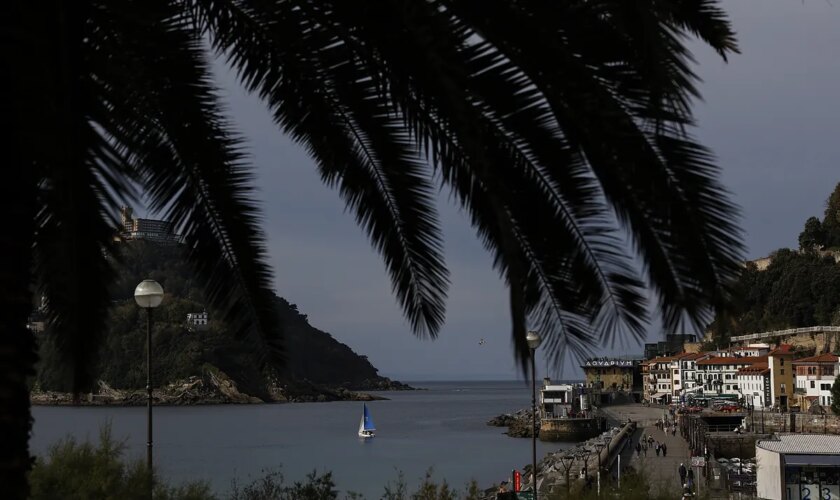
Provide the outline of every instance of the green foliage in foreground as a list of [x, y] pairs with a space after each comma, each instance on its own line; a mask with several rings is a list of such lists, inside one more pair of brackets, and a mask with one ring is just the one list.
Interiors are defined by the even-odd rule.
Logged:
[[[51, 447], [46, 457], [37, 459], [29, 477], [31, 488], [30, 500], [105, 500], [145, 500], [149, 498], [146, 466], [143, 460], [129, 460], [124, 457], [125, 444], [112, 438], [110, 427], [106, 426], [100, 430], [99, 444], [95, 446], [89, 442], [80, 443], [71, 437], [65, 438]], [[284, 500], [338, 500], [340, 496], [330, 472], [319, 475], [315, 472], [308, 474], [305, 480], [287, 485], [281, 471], [264, 471], [261, 476], [243, 485], [233, 479], [231, 491], [227, 497], [218, 497], [205, 482], [191, 482], [178, 486], [167, 485], [160, 477], [155, 477], [154, 496], [156, 500]], [[408, 494], [403, 474], [399, 471], [396, 482], [385, 484], [381, 500], [478, 500], [483, 496], [474, 480], [469, 484], [462, 495], [451, 489], [445, 481], [440, 484], [434, 483], [431, 468], [415, 492]], [[362, 495], [348, 491], [342, 498], [349, 500], [364, 500]]]
[[[37, 459], [30, 473], [31, 500], [53, 500], [58, 498], [70, 500], [112, 499], [135, 500], [148, 499], [147, 468], [142, 460], [128, 462], [124, 459], [125, 443], [113, 440], [110, 429], [107, 425], [100, 432], [100, 444], [94, 447], [90, 442], [78, 443], [70, 436], [52, 446], [45, 460]], [[161, 500], [207, 500], [215, 498], [206, 484], [197, 482], [177, 487], [171, 487], [157, 482], [154, 487], [154, 498]]]

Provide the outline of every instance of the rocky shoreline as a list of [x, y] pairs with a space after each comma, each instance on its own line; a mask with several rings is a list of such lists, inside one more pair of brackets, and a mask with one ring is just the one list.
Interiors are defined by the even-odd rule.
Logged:
[[[506, 427], [509, 429], [504, 433], [509, 436], [514, 437], [529, 438], [533, 436], [533, 422], [532, 417], [533, 413], [531, 409], [522, 409], [513, 413], [503, 414], [497, 416], [489, 420], [485, 425], [499, 427]], [[540, 424], [539, 418], [536, 423], [536, 429], [538, 435]]]
[[[276, 384], [268, 388], [268, 394], [261, 398], [240, 391], [235, 382], [223, 372], [210, 366], [203, 370], [202, 375], [192, 376], [153, 390], [152, 397], [155, 405], [172, 405], [256, 404], [298, 402], [358, 401], [388, 400], [388, 398], [359, 391], [392, 391], [415, 390], [406, 384], [384, 378], [377, 380], [366, 380], [351, 387], [319, 384], [305, 380]], [[71, 405], [96, 406], [141, 406], [147, 404], [147, 394], [145, 389], [115, 389], [100, 380], [96, 391], [79, 395], [76, 399], [71, 393], [32, 390], [30, 400], [33, 405], [50, 405], [54, 406]]]

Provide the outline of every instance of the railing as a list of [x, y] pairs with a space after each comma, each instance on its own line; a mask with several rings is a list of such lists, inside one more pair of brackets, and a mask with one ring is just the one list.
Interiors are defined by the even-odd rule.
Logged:
[[840, 326], [816, 326], [812, 327], [806, 327], [756, 333], [737, 336], [732, 336], [731, 339], [734, 342], [752, 340], [804, 333], [838, 332], [840, 332]]

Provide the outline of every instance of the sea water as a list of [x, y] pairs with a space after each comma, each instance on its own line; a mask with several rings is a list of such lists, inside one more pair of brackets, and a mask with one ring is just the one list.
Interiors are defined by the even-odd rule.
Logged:
[[[367, 402], [377, 428], [376, 437], [365, 441], [357, 436], [363, 403], [352, 402], [154, 407], [154, 461], [161, 477], [173, 484], [202, 479], [222, 498], [230, 491], [234, 477], [240, 486], [268, 471], [281, 471], [287, 483], [303, 480], [307, 473], [332, 471], [337, 490], [358, 492], [370, 499], [380, 498], [387, 483], [395, 484], [401, 471], [410, 492], [430, 469], [436, 482], [445, 479], [450, 486], [461, 491], [472, 478], [483, 488], [489, 487], [531, 462], [531, 440], [503, 435], [505, 429], [486, 426], [487, 419], [531, 406], [531, 383], [520, 382], [414, 382], [410, 385], [428, 390], [375, 393], [390, 400]], [[51, 444], [68, 435], [96, 442], [102, 426], [110, 422], [113, 437], [125, 441], [128, 458], [146, 460], [146, 407], [53, 407], [37, 406], [32, 409], [35, 420], [31, 452], [43, 456]], [[572, 443], [538, 443], [538, 454], [570, 447]]]

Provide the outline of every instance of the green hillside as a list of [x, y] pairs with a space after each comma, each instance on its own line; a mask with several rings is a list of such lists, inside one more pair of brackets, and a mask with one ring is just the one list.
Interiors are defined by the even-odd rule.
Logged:
[[[272, 375], [258, 370], [250, 346], [231, 337], [216, 311], [208, 310], [211, 322], [207, 331], [191, 331], [187, 328], [186, 315], [191, 312], [202, 312], [205, 308], [201, 290], [192, 282], [190, 266], [183, 260], [180, 246], [161, 246], [142, 241], [122, 244], [118, 278], [112, 290], [113, 306], [110, 311], [106, 336], [98, 357], [97, 376], [116, 389], [137, 389], [145, 386], [145, 313], [134, 303], [133, 292], [136, 284], [146, 278], [154, 279], [163, 285], [166, 295], [163, 304], [154, 311], [153, 350], [153, 374], [156, 386], [201, 373], [202, 366], [207, 363], [220, 369], [234, 379], [242, 390], [258, 397], [266, 397], [270, 380], [280, 386], [316, 384], [364, 390], [399, 385], [379, 376], [376, 369], [364, 356], [360, 356], [328, 334], [311, 326], [295, 305], [280, 297], [276, 297], [276, 308], [285, 332], [286, 368]], [[63, 365], [57, 357], [52, 337], [48, 330], [39, 335], [41, 360], [36, 381], [41, 390], [66, 391], [70, 389], [69, 368]]]
[[840, 256], [840, 183], [827, 199], [823, 218], [811, 217], [806, 221], [799, 237], [800, 248], [796, 250], [783, 248], [770, 254], [770, 264], [762, 271], [753, 263], [747, 262], [736, 284], [736, 299], [730, 311], [718, 315], [710, 326], [715, 342], [725, 344], [731, 336], [797, 327], [840, 325], [840, 265], [837, 261]]

